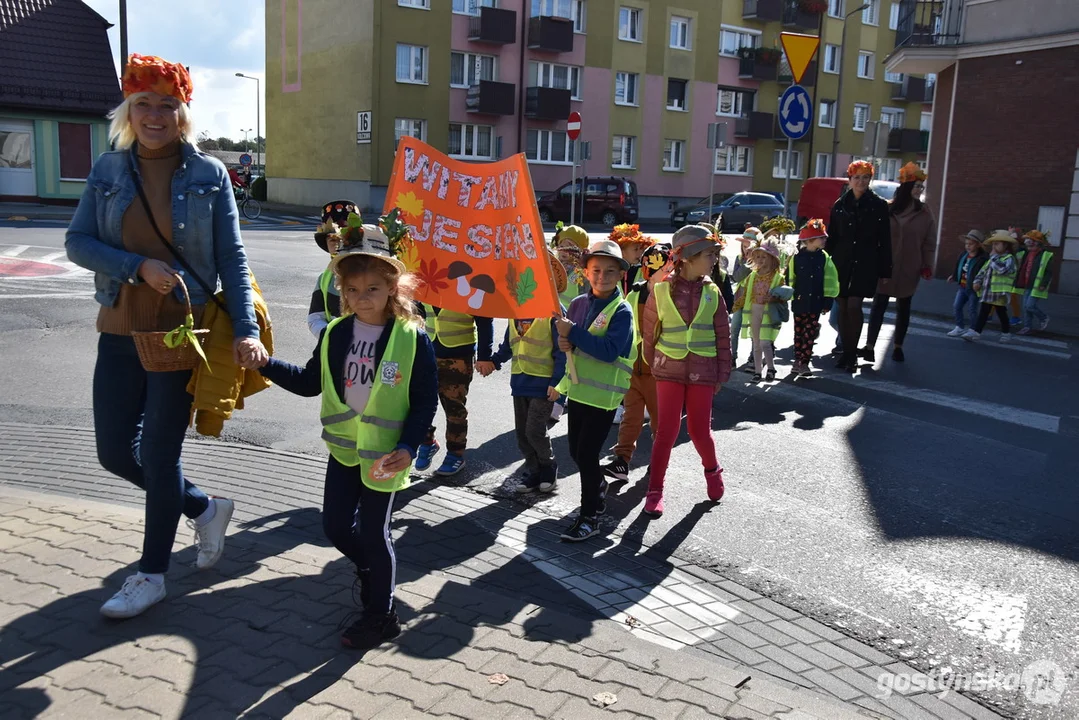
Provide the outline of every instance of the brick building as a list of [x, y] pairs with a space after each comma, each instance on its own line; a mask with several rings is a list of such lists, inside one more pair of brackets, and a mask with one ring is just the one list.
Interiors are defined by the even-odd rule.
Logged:
[[1054, 290], [1079, 295], [1079, 33], [1079, 3], [1074, 0], [902, 0], [895, 50], [886, 61], [888, 71], [938, 74], [930, 150], [929, 204], [938, 219], [939, 241], [935, 274], [947, 277], [963, 248], [958, 236], [973, 228], [988, 230], [1011, 226], [1048, 231], [1058, 262]]

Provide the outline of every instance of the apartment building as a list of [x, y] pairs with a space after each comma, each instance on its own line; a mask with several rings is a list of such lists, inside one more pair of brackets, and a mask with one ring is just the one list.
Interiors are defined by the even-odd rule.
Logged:
[[[665, 217], [672, 206], [707, 194], [712, 174], [716, 191], [783, 190], [787, 145], [776, 120], [779, 97], [791, 81], [778, 36], [785, 31], [822, 35], [821, 49], [802, 82], [813, 96], [815, 119], [810, 135], [794, 144], [795, 164], [791, 193], [796, 199], [801, 178], [830, 174], [834, 139], [838, 172], [862, 152], [865, 122], [882, 119], [892, 127], [880, 175], [892, 179], [906, 160], [926, 161], [933, 86], [922, 77], [885, 73], [883, 59], [894, 46], [899, 1], [867, 0], [865, 10], [854, 0], [332, 0], [266, 0], [268, 171], [270, 199], [316, 205], [330, 195], [347, 195], [366, 205], [380, 206], [392, 168], [396, 137], [412, 134], [453, 156], [482, 162], [525, 152], [537, 192], [555, 189], [570, 179], [573, 148], [565, 133], [566, 116], [576, 110], [584, 117], [580, 140], [591, 142], [591, 158], [580, 162], [580, 174], [625, 176], [637, 182], [643, 218]], [[726, 146], [714, 152], [707, 149], [707, 125], [714, 122], [726, 123]], [[357, 123], [370, 112], [370, 125], [358, 142]], [[836, 106], [840, 74], [843, 78], [842, 108]]]
[[1079, 2], [1072, 0], [903, 0], [895, 48], [885, 63], [894, 72], [937, 73], [939, 78], [929, 157], [932, 163], [929, 203], [939, 222], [936, 275], [947, 276], [962, 249], [953, 238], [975, 226], [986, 230], [1011, 226], [1046, 231], [1057, 258], [1053, 290], [1079, 295], [1079, 72]]

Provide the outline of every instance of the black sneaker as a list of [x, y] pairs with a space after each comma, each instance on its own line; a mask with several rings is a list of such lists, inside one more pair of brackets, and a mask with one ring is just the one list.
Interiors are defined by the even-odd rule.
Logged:
[[540, 484], [541, 482], [539, 473], [528, 473], [515, 488], [516, 493], [521, 494], [525, 494], [540, 491]]
[[536, 476], [537, 489], [542, 493], [550, 493], [554, 491], [556, 487], [557, 477], [557, 465], [551, 465], [547, 466], [540, 466]]
[[581, 542], [599, 534], [599, 526], [596, 518], [584, 517], [578, 517], [570, 527], [566, 531], [561, 534], [560, 539], [567, 542]]
[[384, 642], [397, 637], [402, 632], [398, 614], [394, 611], [386, 614], [365, 614], [358, 620], [350, 625], [341, 635], [341, 642], [343, 646], [355, 649], [371, 649], [377, 647]]
[[875, 363], [875, 354], [874, 347], [866, 346], [858, 351], [858, 356], [870, 363]]
[[629, 473], [628, 463], [620, 457], [616, 456], [609, 461], [601, 466], [601, 468], [606, 476], [619, 481], [628, 481], [628, 471]]
[[599, 494], [599, 498], [596, 515], [597, 517], [605, 515], [607, 510], [606, 499], [609, 488], [609, 483], [605, 480], [601, 482]]
[[366, 609], [370, 603], [370, 586], [369, 582], [370, 570], [357, 568], [355, 578], [352, 589], [352, 595], [353, 603], [361, 608]]

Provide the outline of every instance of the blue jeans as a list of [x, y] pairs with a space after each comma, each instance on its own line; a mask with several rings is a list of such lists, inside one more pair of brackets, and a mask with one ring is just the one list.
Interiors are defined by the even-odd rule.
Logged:
[[[976, 323], [979, 312], [980, 301], [977, 294], [969, 287], [960, 287], [957, 291], [954, 302], [954, 314], [956, 326], [963, 329], [967, 329], [967, 318], [969, 315], [969, 324], [972, 328]], [[969, 310], [964, 311], [969, 302]]]
[[743, 310], [732, 312], [730, 318], [730, 324], [731, 328], [730, 335], [730, 339], [732, 358], [736, 365], [738, 353], [738, 347], [742, 322]]
[[1040, 299], [1032, 295], [1033, 288], [1028, 288], [1025, 292], [1022, 305], [1024, 311], [1025, 327], [1032, 329], [1039, 329], [1041, 325], [1048, 319], [1047, 315], [1039, 306]]
[[167, 572], [180, 515], [195, 519], [207, 509], [209, 500], [199, 488], [184, 479], [180, 460], [192, 399], [186, 388], [191, 371], [151, 373], [143, 369], [131, 337], [104, 333], [99, 336], [98, 356], [93, 379], [93, 411], [98, 458], [103, 468], [143, 489], [146, 493], [144, 543], [138, 570], [147, 573]]

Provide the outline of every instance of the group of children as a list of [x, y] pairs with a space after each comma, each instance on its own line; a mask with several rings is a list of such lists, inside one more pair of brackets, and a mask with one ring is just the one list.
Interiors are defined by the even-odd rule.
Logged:
[[[954, 304], [955, 327], [946, 334], [972, 342], [978, 341], [991, 314], [996, 312], [1001, 328], [1000, 342], [1009, 343], [1013, 326], [1021, 326], [1016, 334], [1025, 335], [1048, 328], [1049, 317], [1039, 305], [1048, 298], [1048, 289], [1052, 279], [1052, 258], [1047, 235], [1039, 230], [1032, 230], [1022, 234], [1015, 228], [994, 230], [988, 238], [979, 230], [973, 229], [959, 239], [964, 241], [966, 252], [960, 256], [948, 281], [958, 283]], [[1017, 251], [1021, 241], [1024, 249]]]

